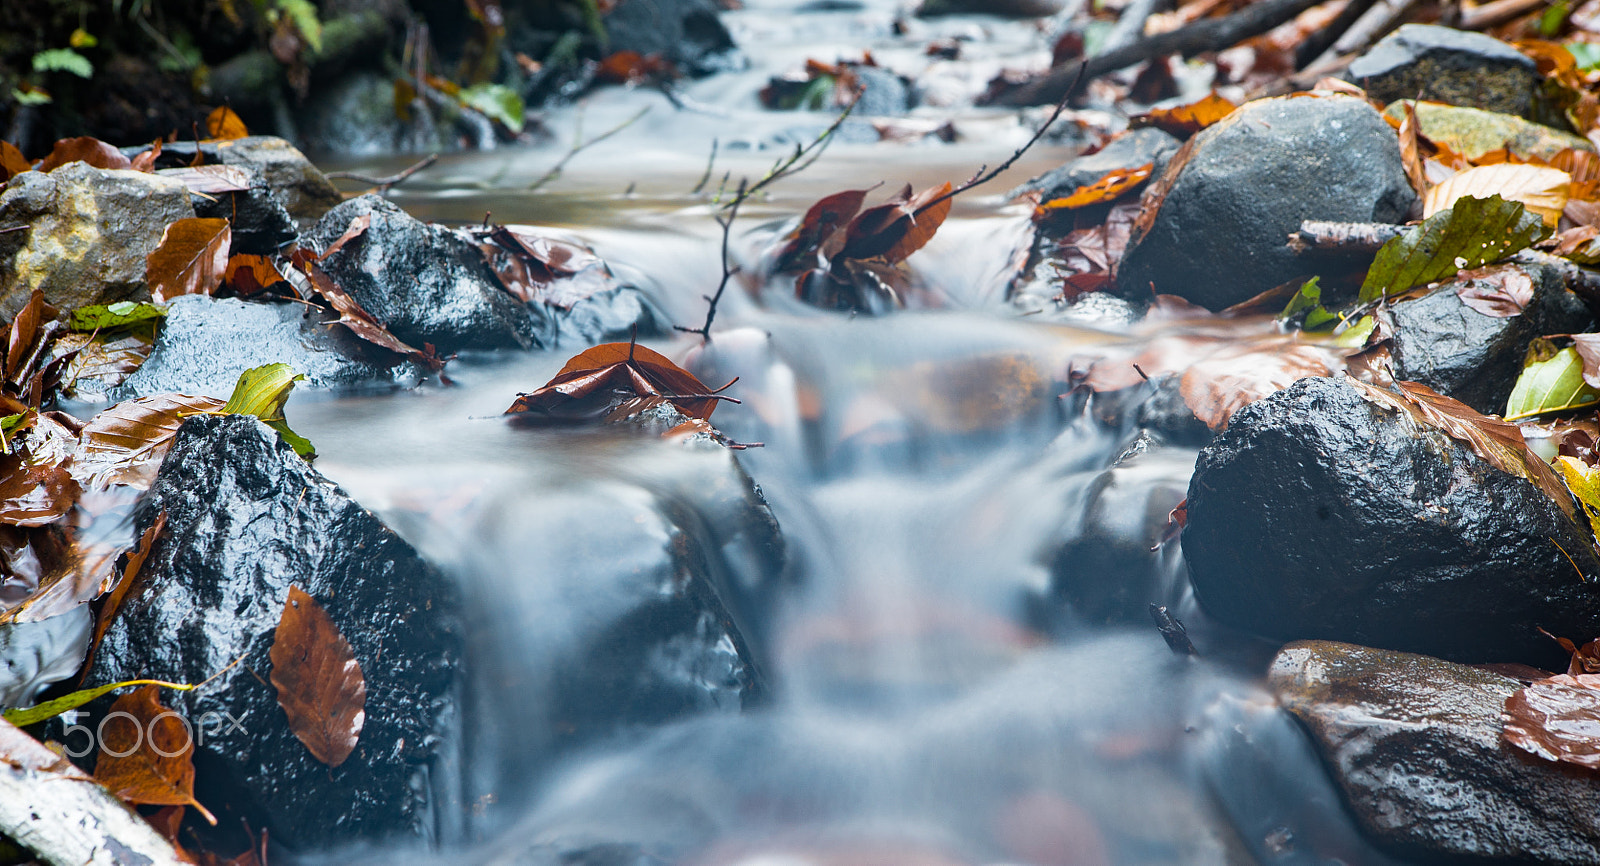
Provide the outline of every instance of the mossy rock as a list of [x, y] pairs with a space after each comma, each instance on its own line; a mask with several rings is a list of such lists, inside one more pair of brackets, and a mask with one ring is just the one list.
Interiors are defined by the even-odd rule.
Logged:
[[1509, 115], [1438, 103], [1397, 100], [1385, 108], [1385, 114], [1398, 121], [1404, 117], [1404, 105], [1414, 103], [1420, 130], [1423, 135], [1454, 150], [1470, 160], [1476, 160], [1485, 154], [1502, 148], [1522, 159], [1534, 158], [1548, 160], [1567, 148], [1594, 151], [1594, 146], [1585, 138]]

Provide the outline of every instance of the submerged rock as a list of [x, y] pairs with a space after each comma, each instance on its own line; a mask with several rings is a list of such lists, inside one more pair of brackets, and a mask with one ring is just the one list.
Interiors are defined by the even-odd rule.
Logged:
[[1345, 77], [1363, 88], [1380, 103], [1417, 98], [1533, 119], [1536, 91], [1542, 81], [1534, 60], [1506, 43], [1484, 34], [1435, 25], [1405, 24], [1381, 40], [1365, 54], [1350, 63]]
[[115, 392], [122, 399], [175, 392], [228, 398], [242, 372], [261, 365], [282, 362], [306, 376], [305, 387], [336, 389], [417, 385], [426, 374], [417, 365], [360, 340], [337, 322], [337, 317], [295, 303], [266, 303], [188, 295], [172, 300], [149, 357]]
[[1521, 687], [1522, 682], [1490, 672], [1423, 656], [1320, 641], [1290, 643], [1274, 659], [1267, 680], [1282, 704], [1310, 730], [1325, 762], [1364, 832], [1394, 853], [1432, 863], [1441, 858], [1555, 864], [1600, 863], [1600, 789], [1592, 776], [1534, 757], [1503, 741], [1501, 712], [1505, 699]]
[[[1522, 369], [1526, 348], [1531, 338], [1549, 334], [1586, 332], [1594, 319], [1582, 301], [1567, 289], [1557, 266], [1527, 260], [1464, 273], [1422, 297], [1393, 303], [1386, 311], [1393, 325], [1392, 352], [1394, 373], [1398, 379], [1420, 382], [1485, 414], [1503, 414], [1511, 391]], [[1459, 292], [1477, 287], [1492, 288], [1510, 283], [1531, 289], [1532, 299], [1522, 313], [1509, 317], [1489, 316], [1462, 302]]]
[[369, 193], [332, 209], [302, 241], [319, 250], [325, 250], [346, 232], [354, 218], [371, 215], [369, 229], [320, 262], [331, 278], [398, 338], [419, 349], [431, 342], [442, 355], [461, 349], [525, 348], [552, 343], [553, 325], [540, 307], [525, 306], [499, 286], [473, 242], [458, 231], [421, 222], [381, 197]]
[[168, 223], [195, 215], [187, 188], [179, 181], [130, 170], [104, 170], [76, 161], [48, 173], [24, 172], [11, 180], [0, 198], [0, 226], [27, 225], [29, 230], [0, 235], [0, 318], [12, 319], [36, 289], [42, 290], [48, 302], [64, 309], [149, 297], [145, 277], [147, 255], [158, 245]]
[[1038, 192], [1041, 202], [1071, 195], [1076, 189], [1096, 183], [1114, 171], [1134, 169], [1147, 164], [1153, 164], [1151, 178], [1160, 177], [1181, 144], [1175, 137], [1155, 127], [1143, 127], [1120, 135], [1094, 154], [1075, 158], [1061, 166], [1031, 180], [1010, 192], [1009, 197]]
[[1284, 241], [1306, 219], [1361, 222], [1401, 222], [1416, 199], [1405, 174], [1395, 132], [1365, 101], [1344, 95], [1320, 94], [1249, 102], [1192, 139], [1193, 153], [1186, 162], [1168, 167], [1170, 187], [1146, 233], [1131, 240], [1117, 274], [1118, 292], [1128, 298], [1149, 299], [1151, 292], [1176, 295], [1216, 311], [1303, 275], [1304, 267]]
[[1230, 625], [1281, 640], [1323, 638], [1436, 655], [1460, 661], [1509, 661], [1560, 666], [1563, 653], [1537, 629], [1585, 638], [1600, 633], [1600, 584], [1575, 572], [1571, 555], [1585, 575], [1600, 574], [1589, 536], [1532, 483], [1494, 468], [1460, 442], [1369, 402], [1343, 379], [1308, 378], [1237, 411], [1225, 432], [1201, 452], [1189, 487], [1187, 524], [1181, 543], [1199, 601], [1214, 617]]
[[[458, 689], [462, 639], [456, 589], [406, 543], [301, 459], [268, 427], [250, 416], [197, 416], [184, 422], [138, 514], [141, 531], [163, 513], [168, 520], [141, 572], [144, 577], [105, 636], [86, 681], [94, 684], [142, 677], [194, 683], [217, 676], [204, 690], [163, 696], [196, 729], [197, 797], [218, 813], [245, 817], [291, 848], [322, 847], [398, 836], [434, 841], [453, 823], [459, 779]], [[320, 763], [290, 731], [274, 689], [266, 683], [275, 630], [291, 584], [316, 597], [349, 642], [366, 680], [365, 724], [354, 754], [336, 769]]]

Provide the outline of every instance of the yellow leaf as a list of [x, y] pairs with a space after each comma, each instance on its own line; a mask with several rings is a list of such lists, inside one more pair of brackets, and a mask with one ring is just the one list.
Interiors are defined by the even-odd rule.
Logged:
[[1568, 200], [1571, 184], [1571, 175], [1558, 169], [1528, 164], [1499, 163], [1471, 168], [1458, 173], [1429, 190], [1425, 198], [1424, 218], [1449, 209], [1458, 200], [1465, 197], [1486, 198], [1492, 195], [1499, 195], [1506, 200], [1522, 202], [1528, 211], [1538, 214], [1547, 224], [1555, 227]]

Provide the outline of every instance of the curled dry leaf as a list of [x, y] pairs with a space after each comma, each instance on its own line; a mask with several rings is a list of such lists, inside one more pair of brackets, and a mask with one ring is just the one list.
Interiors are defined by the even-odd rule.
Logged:
[[1143, 183], [1152, 175], [1153, 163], [1147, 163], [1134, 168], [1114, 170], [1093, 184], [1077, 188], [1071, 195], [1042, 203], [1035, 209], [1034, 220], [1042, 219], [1058, 211], [1075, 209], [1112, 201]]
[[228, 220], [216, 218], [188, 218], [175, 221], [167, 227], [159, 244], [147, 257], [147, 279], [152, 297], [159, 304], [181, 295], [192, 294], [211, 295], [221, 283], [228, 261], [231, 242], [231, 228]]
[[116, 796], [131, 805], [189, 805], [195, 807], [208, 822], [215, 826], [216, 820], [194, 797], [193, 735], [189, 725], [181, 716], [160, 704], [157, 685], [146, 685], [116, 701], [99, 729], [100, 749], [94, 772], [95, 778]]
[[1402, 160], [1407, 176], [1415, 192], [1420, 196], [1425, 196], [1428, 191], [1428, 183], [1421, 148], [1419, 128], [1414, 106], [1407, 102], [1404, 106], [1405, 115], [1398, 130], [1399, 143]]
[[1550, 465], [1529, 449], [1519, 427], [1499, 418], [1483, 415], [1454, 399], [1441, 395], [1418, 383], [1402, 381], [1395, 382], [1396, 390], [1382, 389], [1353, 378], [1345, 380], [1370, 402], [1406, 414], [1420, 425], [1438, 430], [1467, 445], [1478, 456], [1502, 471], [1528, 480], [1553, 500], [1570, 519], [1576, 515], [1567, 489]]
[[1230, 115], [1238, 107], [1235, 103], [1212, 92], [1197, 102], [1171, 108], [1156, 109], [1146, 114], [1130, 118], [1129, 127], [1154, 126], [1178, 138], [1186, 138]]
[[1534, 682], [1513, 694], [1505, 701], [1503, 737], [1508, 743], [1546, 759], [1600, 770], [1600, 674], [1563, 674]]
[[835, 259], [860, 260], [880, 258], [891, 264], [902, 261], [929, 242], [950, 211], [952, 199], [946, 198], [932, 205], [952, 189], [948, 181], [943, 186], [932, 187], [914, 196], [909, 184], [887, 202], [860, 212], [845, 228], [845, 240]]
[[365, 235], [371, 224], [372, 214], [368, 213], [352, 218], [345, 231], [320, 254], [317, 259], [327, 259], [340, 251], [349, 243]]
[[334, 768], [343, 763], [356, 747], [365, 721], [366, 684], [361, 668], [348, 642], [322, 607], [299, 587], [291, 585], [270, 652], [272, 664], [271, 679], [292, 732], [318, 760]]
[[1534, 286], [1532, 277], [1518, 266], [1506, 264], [1460, 272], [1457, 278], [1464, 283], [1457, 290], [1458, 297], [1469, 307], [1482, 314], [1497, 318], [1510, 318], [1521, 314], [1532, 301]]
[[58, 140], [50, 153], [37, 165], [36, 170], [46, 172], [75, 161], [82, 161], [93, 167], [103, 169], [132, 169], [131, 160], [114, 147], [93, 137], [84, 136]]
[[869, 189], [858, 189], [834, 193], [819, 200], [809, 208], [794, 231], [790, 233], [775, 259], [774, 270], [778, 272], [790, 272], [814, 266], [814, 257], [825, 242], [853, 219], [860, 210]]
[[554, 378], [535, 391], [520, 395], [504, 414], [527, 414], [531, 417], [559, 421], [599, 420], [619, 403], [630, 398], [657, 396], [667, 399], [686, 415], [708, 421], [719, 398], [694, 376], [657, 352], [635, 343], [609, 343], [593, 347], [570, 359]]
[[149, 149], [131, 158], [131, 169], [137, 171], [145, 173], [153, 173], [155, 164], [160, 155], [162, 148], [161, 139], [154, 140]]
[[223, 276], [223, 285], [231, 289], [241, 297], [249, 297], [281, 284], [287, 285], [286, 279], [269, 257], [255, 254], [235, 254], [229, 260]]
[[1473, 167], [1454, 175], [1427, 192], [1424, 199], [1424, 217], [1430, 217], [1450, 208], [1463, 197], [1487, 198], [1494, 194], [1506, 200], [1521, 202], [1527, 210], [1540, 216], [1547, 226], [1555, 227], [1568, 200], [1572, 179], [1566, 172], [1553, 168], [1529, 164], [1500, 163]]
[[32, 163], [10, 142], [0, 141], [0, 181], [6, 181], [18, 174], [32, 170]]
[[431, 345], [426, 345], [424, 351], [414, 348], [399, 339], [346, 292], [314, 261], [308, 261], [306, 265], [308, 277], [313, 287], [340, 315], [339, 322], [364, 341], [410, 358], [435, 371], [442, 369], [445, 362], [434, 353]]
[[570, 309], [580, 302], [615, 285], [614, 277], [604, 262], [588, 248], [539, 234], [533, 227], [497, 226], [485, 233], [479, 232], [478, 237], [488, 239], [479, 244], [479, 250], [505, 289], [524, 303], [541, 303], [562, 309]]
[[206, 123], [209, 138], [217, 140], [231, 140], [247, 137], [249, 133], [248, 128], [236, 113], [230, 108], [226, 106], [219, 106], [208, 115]]

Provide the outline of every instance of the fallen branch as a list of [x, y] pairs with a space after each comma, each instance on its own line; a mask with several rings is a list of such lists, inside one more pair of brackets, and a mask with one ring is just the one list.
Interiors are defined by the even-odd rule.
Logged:
[[722, 229], [721, 252], [722, 275], [715, 294], [704, 298], [708, 301], [708, 308], [704, 322], [700, 328], [690, 328], [674, 325], [674, 329], [681, 332], [700, 335], [705, 342], [710, 342], [710, 331], [720, 302], [732, 277], [739, 269], [731, 263], [729, 251], [731, 227], [737, 215], [739, 205], [748, 197], [745, 180], [741, 179], [737, 192], [726, 215], [717, 215], [716, 220]]
[[1102, 54], [1122, 48], [1135, 42], [1143, 35], [1146, 23], [1150, 16], [1157, 11], [1157, 7], [1168, 5], [1162, 0], [1133, 0], [1123, 8], [1115, 24], [1107, 34], [1099, 49]]
[[1089, 80], [1158, 57], [1177, 53], [1186, 58], [1205, 52], [1222, 50], [1287, 22], [1324, 0], [1263, 0], [1228, 16], [1198, 21], [1173, 31], [1144, 38], [1122, 48], [1102, 53], [1087, 59], [1076, 74], [1058, 66], [1028, 83], [997, 98], [994, 104], [1015, 106], [1048, 104], [1061, 101], [1073, 91], [1078, 75]]
[[435, 163], [439, 159], [439, 154], [435, 153], [398, 173], [382, 177], [371, 177], [354, 172], [342, 171], [326, 173], [326, 177], [333, 179], [345, 179], [375, 186], [379, 192], [384, 192], [394, 186], [404, 182], [414, 175]]
[[649, 111], [650, 107], [646, 106], [618, 125], [586, 141], [581, 140], [581, 123], [575, 134], [573, 145], [565, 155], [542, 176], [526, 187], [526, 191], [532, 192], [559, 177], [565, 166], [569, 161], [583, 151], [615, 135], [633, 124]]
[[1457, 26], [1464, 30], [1482, 30], [1503, 23], [1527, 13], [1547, 6], [1546, 0], [1495, 0], [1482, 5], [1462, 5]]
[[1310, 65], [1318, 65], [1331, 62], [1339, 57], [1362, 52], [1379, 38], [1394, 28], [1406, 13], [1416, 4], [1418, 0], [1383, 0], [1365, 11], [1354, 24]]
[[1378, 0], [1351, 0], [1327, 27], [1312, 33], [1295, 49], [1295, 70], [1305, 70], [1323, 57], [1373, 6]]
[[1309, 253], [1327, 253], [1361, 255], [1374, 255], [1385, 243], [1405, 232], [1406, 226], [1383, 223], [1353, 223], [1304, 220], [1297, 231], [1289, 234], [1287, 244], [1298, 256]]

